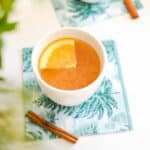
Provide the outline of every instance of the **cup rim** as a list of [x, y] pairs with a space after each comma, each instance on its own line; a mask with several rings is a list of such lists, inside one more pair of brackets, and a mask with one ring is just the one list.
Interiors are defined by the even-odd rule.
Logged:
[[[102, 42], [97, 40], [94, 36], [89, 33], [84, 31], [85, 30], [75, 28], [67, 27], [63, 27], [65, 28], [61, 28], [54, 30], [54, 31], [47, 34], [47, 36], [46, 36], [39, 41], [33, 49], [31, 58], [33, 71], [36, 77], [46, 88], [51, 89], [54, 91], [54, 90], [60, 93], [68, 93], [73, 94], [71, 93], [76, 93], [80, 92], [85, 91], [91, 87], [96, 83], [103, 78], [106, 66], [106, 59], [107, 61], [106, 55], [105, 48], [102, 43]], [[38, 49], [39, 45], [45, 41], [49, 36], [57, 32], [61, 31], [65, 31], [66, 30], [73, 30], [79, 32], [81, 32], [85, 34], [94, 40], [95, 40], [96, 43], [101, 47], [104, 59], [104, 64], [102, 69], [95, 80], [86, 86], [85, 87], [73, 90], [68, 90], [60, 89], [49, 84], [45, 81], [44, 81], [40, 75], [40, 74], [37, 67], [36, 66], [34, 61], [32, 60], [36, 60], [34, 58], [34, 54], [37, 48]]]

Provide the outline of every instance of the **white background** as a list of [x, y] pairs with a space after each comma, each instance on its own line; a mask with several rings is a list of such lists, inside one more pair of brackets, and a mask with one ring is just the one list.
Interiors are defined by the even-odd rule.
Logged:
[[[44, 150], [51, 149], [52, 145], [59, 149], [84, 149], [88, 150], [93, 149], [99, 149], [108, 150], [112, 149], [119, 150], [135, 149], [150, 150], [150, 0], [142, 0], [145, 9], [139, 10], [140, 18], [136, 20], [131, 19], [128, 14], [123, 16], [99, 22], [99, 24], [90, 26], [90, 30], [88, 29], [89, 32], [94, 33], [95, 37], [99, 36], [102, 40], [107, 39], [112, 39], [116, 40], [124, 78], [128, 96], [130, 109], [133, 125], [134, 130], [130, 132], [113, 134], [102, 135], [86, 137], [81, 137], [76, 145], [72, 145], [64, 140], [51, 140], [46, 142], [38, 143], [38, 147]], [[5, 41], [4, 52], [4, 69], [0, 73], [5, 75], [10, 81], [21, 87], [21, 48], [26, 47], [32, 47], [45, 35], [55, 29], [59, 27], [59, 25], [55, 15], [52, 7], [48, 0], [18, 0], [16, 7], [12, 16], [11, 15], [11, 20], [17, 20], [19, 24], [17, 30], [4, 36]]]

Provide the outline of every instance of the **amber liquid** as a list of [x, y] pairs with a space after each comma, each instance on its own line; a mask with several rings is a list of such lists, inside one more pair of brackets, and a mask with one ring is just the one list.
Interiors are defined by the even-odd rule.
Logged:
[[75, 68], [59, 69], [39, 69], [40, 74], [43, 80], [49, 84], [50, 85], [60, 89], [67, 90], [72, 90], [79, 89], [83, 88], [87, 86], [95, 80], [97, 80], [96, 79], [100, 73], [101, 69], [100, 65], [100, 61], [98, 56], [93, 47], [91, 46], [87, 43], [78, 39], [76, 39], [72, 38], [75, 40], [76, 56], [77, 61], [77, 65]]

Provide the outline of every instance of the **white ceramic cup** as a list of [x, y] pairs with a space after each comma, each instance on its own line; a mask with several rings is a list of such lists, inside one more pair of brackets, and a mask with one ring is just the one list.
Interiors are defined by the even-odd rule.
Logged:
[[83, 2], [90, 3], [96, 3], [100, 1], [101, 0], [82, 0]]
[[[32, 55], [32, 64], [33, 70], [35, 74], [37, 80], [43, 92], [51, 99], [55, 102], [62, 105], [69, 106], [77, 105], [83, 102], [84, 101], [88, 100], [100, 85], [104, 75], [104, 73], [106, 62], [106, 58], [105, 49], [102, 43], [97, 41], [93, 36], [86, 32], [78, 29], [70, 28], [63, 28], [57, 30], [52, 33], [51, 33], [42, 40], [34, 47]], [[38, 70], [38, 60], [41, 53], [48, 44], [53, 41], [63, 37], [68, 37], [77, 38], [91, 45], [95, 50], [99, 57], [101, 64], [101, 71], [96, 80], [94, 81], [90, 84], [83, 88], [75, 90], [64, 90], [56, 88], [48, 84], [42, 79]], [[84, 55], [83, 58], [84, 60]]]

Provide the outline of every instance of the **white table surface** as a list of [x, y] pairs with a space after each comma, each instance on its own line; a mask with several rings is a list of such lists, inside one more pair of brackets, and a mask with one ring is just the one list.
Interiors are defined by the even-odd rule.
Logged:
[[[44, 142], [37, 143], [42, 150], [48, 150], [52, 145], [59, 149], [84, 149], [88, 150], [93, 149], [109, 150], [111, 149], [120, 150], [135, 149], [150, 150], [150, 66], [149, 68], [150, 62], [150, 0], [142, 0], [145, 8], [139, 11], [140, 17], [139, 19], [135, 20], [130, 19], [129, 15], [126, 15], [111, 19], [99, 22], [99, 24], [90, 26], [89, 32], [94, 33], [95, 36], [100, 36], [102, 40], [107, 39], [112, 39], [116, 40], [122, 68], [124, 78], [128, 96], [131, 115], [133, 123], [133, 131], [129, 132], [113, 134], [102, 135], [85, 137], [81, 137], [76, 145], [72, 145], [64, 140], [52, 140]], [[4, 69], [0, 73], [5, 75], [11, 81], [21, 87], [21, 48], [26, 47], [31, 47], [35, 45], [43, 36], [55, 29], [59, 27], [59, 25], [52, 7], [48, 0], [18, 0], [13, 14], [11, 17], [12, 20], [17, 20], [19, 23], [17, 30], [4, 36], [5, 41], [4, 52]], [[27, 144], [26, 147], [31, 146]], [[87, 27], [84, 28], [86, 31]]]

